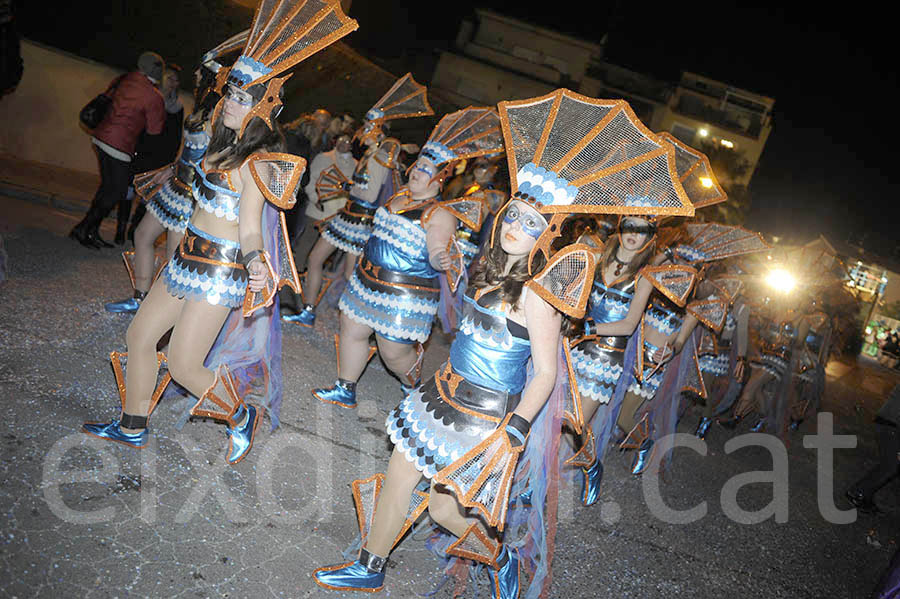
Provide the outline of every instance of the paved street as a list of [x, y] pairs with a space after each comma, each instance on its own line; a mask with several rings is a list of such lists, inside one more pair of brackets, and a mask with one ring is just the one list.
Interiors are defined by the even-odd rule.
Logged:
[[[0, 197], [0, 232], [9, 255], [9, 281], [0, 287], [0, 410], [2, 447], [0, 507], [5, 515], [0, 546], [0, 595], [7, 597], [230, 597], [235, 598], [364, 596], [322, 591], [308, 575], [316, 566], [336, 563], [357, 532], [349, 482], [385, 468], [389, 449], [382, 421], [398, 400], [399, 385], [375, 359], [359, 383], [360, 408], [352, 412], [313, 401], [308, 390], [334, 379], [337, 312], [324, 309], [312, 332], [289, 326], [284, 335], [285, 398], [279, 431], [263, 430], [248, 458], [233, 468], [225, 467], [225, 428], [210, 422], [193, 422], [176, 431], [181, 404], [163, 401], [151, 421], [153, 444], [142, 453], [80, 434], [83, 420], [106, 420], [118, 414], [118, 399], [108, 357], [111, 350], [123, 350], [129, 317], [104, 313], [102, 302], [125, 297], [131, 292], [118, 250], [88, 251], [65, 237], [80, 215], [25, 200]], [[815, 434], [815, 423], [806, 422], [790, 443], [788, 520], [743, 525], [725, 516], [720, 495], [726, 482], [737, 474], [773, 468], [769, 451], [754, 446], [726, 454], [723, 446], [733, 433], [714, 427], [705, 457], [685, 448], [676, 451], [672, 481], [662, 485], [662, 497], [671, 508], [684, 510], [706, 500], [708, 513], [693, 524], [668, 524], [650, 514], [640, 480], [625, 472], [630, 456], [610, 455], [601, 503], [589, 509], [582, 508], [571, 485], [562, 492], [551, 597], [716, 598], [867, 598], [900, 541], [900, 481], [895, 480], [876, 497], [886, 514], [843, 525], [827, 524], [817, 506], [816, 451], [803, 447], [803, 436]], [[835, 450], [834, 501], [844, 511], [843, 490], [873, 463], [876, 447], [870, 423], [880, 397], [899, 377], [885, 370], [837, 364], [832, 369], [825, 409], [835, 414], [835, 434], [859, 436], [857, 448]], [[418, 538], [408, 538], [392, 556], [383, 597], [416, 597], [431, 590], [441, 577], [441, 565]], [[772, 501], [771, 483], [743, 486], [736, 499], [745, 511], [761, 509]], [[433, 372], [447, 354], [447, 342], [437, 337], [429, 347], [424, 372]], [[689, 412], [679, 430], [690, 433], [697, 417]], [[450, 597], [449, 583], [433, 596]], [[102, 232], [108, 240], [114, 235], [107, 221]]]

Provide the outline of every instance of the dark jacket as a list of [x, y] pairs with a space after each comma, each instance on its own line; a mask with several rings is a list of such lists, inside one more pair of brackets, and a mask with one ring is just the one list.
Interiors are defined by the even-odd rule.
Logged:
[[876, 416], [876, 421], [880, 423], [896, 426], [900, 426], [900, 383], [894, 387], [887, 400], [882, 406]]
[[93, 137], [127, 154], [134, 154], [139, 135], [145, 130], [150, 135], [159, 135], [163, 130], [166, 118], [165, 104], [162, 95], [145, 75], [137, 70], [122, 76], [112, 96], [113, 101], [104, 119], [92, 133]]
[[184, 115], [184, 108], [172, 114], [167, 112], [165, 125], [163, 131], [160, 135], [149, 135], [145, 133], [140, 136], [136, 146], [136, 156], [133, 162], [133, 170], [136, 174], [156, 169], [169, 164], [173, 162], [179, 150], [183, 131]]

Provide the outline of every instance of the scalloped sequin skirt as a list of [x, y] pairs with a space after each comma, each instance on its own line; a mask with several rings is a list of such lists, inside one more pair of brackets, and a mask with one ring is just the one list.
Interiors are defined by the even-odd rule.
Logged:
[[196, 301], [205, 301], [213, 305], [221, 305], [234, 308], [242, 305], [247, 286], [248, 276], [246, 269], [240, 262], [242, 255], [239, 243], [213, 236], [188, 224], [182, 241], [163, 271], [162, 276], [169, 294], [175, 297]]

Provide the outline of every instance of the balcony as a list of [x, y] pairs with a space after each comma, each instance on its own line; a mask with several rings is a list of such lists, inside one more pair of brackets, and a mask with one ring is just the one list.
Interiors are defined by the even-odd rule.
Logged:
[[705, 103], [701, 98], [688, 93], [681, 93], [673, 110], [678, 113], [700, 121], [704, 121], [716, 126], [754, 139], [758, 139], [764, 127], [768, 122], [768, 116], [739, 108], [730, 104], [725, 110], [714, 108]]

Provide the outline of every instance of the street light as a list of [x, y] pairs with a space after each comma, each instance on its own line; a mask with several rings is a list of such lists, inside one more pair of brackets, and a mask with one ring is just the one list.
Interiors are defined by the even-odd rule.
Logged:
[[789, 294], [796, 286], [796, 280], [792, 274], [783, 268], [776, 268], [769, 272], [766, 281], [770, 287], [783, 294]]
[[703, 187], [708, 188], [714, 187], [713, 186], [713, 182], [711, 178], [707, 177], [702, 177], [701, 176], [700, 181]]
[[708, 136], [709, 132], [707, 129], [703, 128], [700, 128], [698, 132], [700, 136], [705, 138], [706, 137]]

